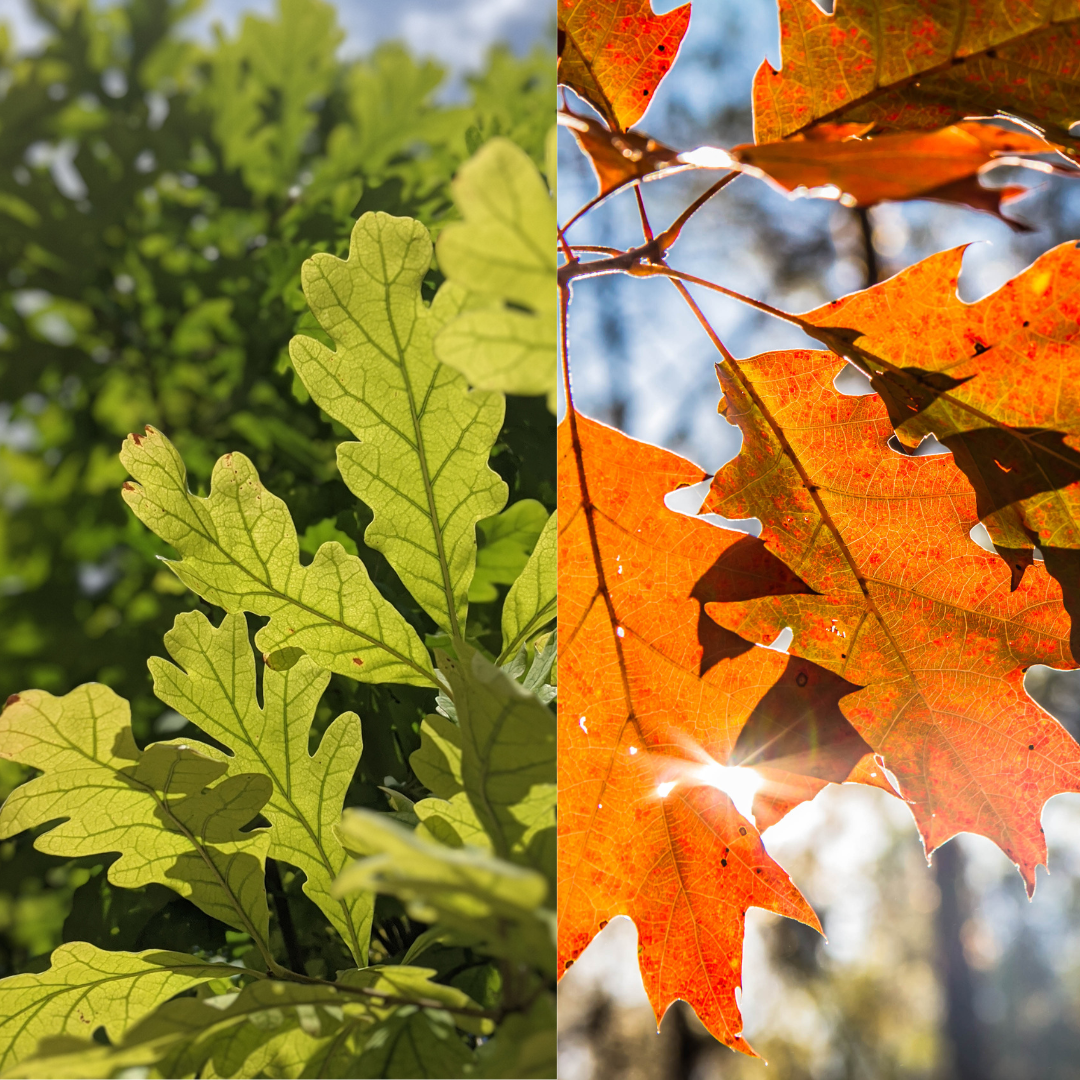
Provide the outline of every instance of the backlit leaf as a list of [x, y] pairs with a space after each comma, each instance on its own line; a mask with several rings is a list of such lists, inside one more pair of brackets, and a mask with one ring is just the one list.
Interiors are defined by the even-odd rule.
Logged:
[[514, 656], [522, 645], [529, 641], [556, 616], [557, 574], [557, 513], [553, 513], [546, 523], [527, 564], [509, 591], [504, 601], [502, 619], [503, 659]]
[[872, 383], [884, 400], [897, 435], [904, 445], [915, 448], [931, 432], [946, 445], [975, 491], [977, 512], [1018, 582], [1032, 562], [1032, 546], [1040, 548], [1047, 569], [1063, 587], [1065, 604], [1073, 619], [1072, 651], [1080, 652], [1080, 451], [1080, 254], [1073, 242], [1056, 246], [997, 291], [970, 305], [960, 300], [956, 290], [964, 248], [941, 252], [911, 267], [886, 282], [806, 314], [806, 323], [852, 338], [861, 363], [875, 373]]
[[545, 843], [544, 832], [555, 828], [556, 717], [535, 696], [468, 646], [459, 645], [457, 660], [441, 655], [439, 667], [452, 688], [457, 715], [461, 752], [462, 786], [497, 856], [540, 867], [553, 876], [553, 866], [546, 865], [545, 853], [550, 855], [552, 845]]
[[558, 0], [559, 56], [559, 81], [572, 89], [596, 108], [613, 129], [626, 130], [639, 121], [652, 101], [659, 83], [673, 64], [690, 20], [690, 4], [686, 3], [662, 15], [654, 15], [650, 0]]
[[388, 893], [403, 901], [411, 916], [425, 923], [438, 923], [454, 932], [456, 938], [483, 953], [530, 964], [552, 973], [554, 969], [554, 914], [542, 907], [550, 889], [541, 873], [504, 861], [476, 848], [451, 849], [418, 836], [382, 814], [352, 808], [345, 813], [339, 830], [346, 848], [365, 856], [347, 867], [336, 883], [335, 892], [344, 896], [357, 889]]
[[469, 598], [471, 602], [494, 601], [498, 595], [496, 584], [513, 585], [524, 569], [549, 516], [543, 505], [536, 500], [526, 499], [513, 504], [500, 514], [479, 522], [477, 527], [482, 539], [477, 558], [476, 572], [470, 587]]
[[772, 641], [785, 626], [795, 631], [790, 651], [863, 688], [839, 700], [852, 725], [898, 779], [902, 795], [910, 801], [928, 853], [962, 830], [992, 838], [1018, 866], [1031, 891], [1037, 864], [1046, 860], [1040, 817], [1044, 801], [1060, 791], [1080, 790], [1080, 749], [1063, 727], [1037, 707], [1023, 689], [1023, 671], [1033, 663], [1074, 668], [1060, 588], [1042, 568], [1031, 568], [1015, 590], [1003, 561], [975, 546], [968, 535], [976, 520], [975, 499], [962, 473], [946, 455], [907, 457], [886, 446], [892, 427], [879, 398], [843, 396], [831, 384], [844, 363], [831, 353], [791, 351], [717, 365], [725, 397], [721, 411], [744, 432], [743, 451], [714, 477], [706, 509], [731, 517], [759, 516], [766, 545], [801, 575], [817, 595], [777, 596], [706, 605], [716, 621], [755, 641]]
[[754, 905], [818, 926], [815, 915], [781, 868], [766, 854], [754, 826], [739, 815], [726, 794], [710, 785], [705, 766], [725, 764], [745, 721], [784, 669], [788, 658], [724, 631], [706, 617], [702, 605], [723, 596], [805, 594], [808, 588], [756, 539], [677, 514], [662, 505], [668, 491], [706, 479], [701, 469], [667, 451], [646, 446], [572, 411], [560, 427], [559, 489], [560, 503], [559, 915], [559, 972], [563, 973], [612, 917], [628, 914], [637, 925], [643, 981], [658, 1021], [677, 997], [689, 1002], [711, 1033], [728, 1045], [752, 1053], [744, 1039], [735, 993], [740, 984], [745, 909]]
[[1006, 113], [1035, 122], [1059, 141], [1068, 140], [1067, 130], [1080, 116], [1075, 57], [1080, 41], [1080, 6], [1073, 0], [990, 0], [977, 6], [956, 0], [904, 0], [886, 5], [878, 0], [838, 0], [831, 15], [812, 0], [779, 0], [782, 71], [775, 71], [766, 60], [756, 72], [753, 91], [755, 140], [760, 143], [779, 141], [823, 121], [874, 123], [880, 132], [939, 128], [965, 117]]
[[211, 963], [180, 953], [149, 950], [139, 953], [106, 952], [84, 942], [64, 944], [53, 952], [49, 968], [40, 973], [16, 975], [0, 981], [0, 1069], [6, 1072], [14, 1063], [28, 1056], [42, 1037], [90, 1037], [100, 1025], [114, 1042], [161, 1003], [203, 982], [236, 973], [236, 969], [221, 963]]
[[910, 132], [867, 138], [851, 138], [840, 141], [815, 138], [796, 138], [768, 144], [736, 146], [731, 152], [736, 159], [763, 171], [785, 190], [831, 188], [852, 205], [872, 206], [884, 200], [931, 199], [958, 203], [993, 213], [1017, 227], [1000, 213], [1000, 203], [1025, 191], [1024, 187], [986, 188], [977, 182], [981, 171], [999, 157], [1053, 153], [1056, 148], [1039, 137], [985, 124], [964, 122], [932, 132]]
[[[439, 1075], [429, 1072], [410, 1072], [403, 1063], [407, 1049], [400, 1046], [403, 1019], [417, 1015], [416, 1007], [385, 1000], [366, 991], [467, 1011], [457, 1015], [464, 1030], [489, 1033], [491, 1023], [468, 1016], [478, 1008], [463, 991], [431, 981], [432, 969], [398, 966], [347, 971], [335, 984], [305, 984], [261, 979], [238, 992], [201, 1000], [189, 997], [171, 1001], [129, 1028], [119, 1044], [109, 1049], [90, 1042], [55, 1040], [9, 1076], [110, 1077], [122, 1070], [153, 1067], [155, 1075], [235, 1077], [270, 1076], [344, 1077], [366, 1075], [406, 1077]], [[427, 1051], [424, 1023], [408, 1031], [418, 1045], [411, 1047], [415, 1061], [446, 1060], [444, 1043], [457, 1041], [462, 1063], [472, 1058], [446, 1013], [420, 1009], [418, 1013], [432, 1019], [439, 1032], [434, 1047]], [[383, 1064], [373, 1072], [360, 1062], [375, 1058]], [[145, 954], [152, 957], [176, 954]]]
[[594, 119], [560, 111], [559, 124], [569, 129], [592, 166], [597, 179], [600, 196], [608, 195], [627, 184], [673, 168], [680, 168], [679, 153], [646, 135], [635, 132], [610, 131]]
[[361, 217], [353, 230], [348, 260], [321, 253], [304, 262], [303, 289], [313, 312], [337, 346], [334, 350], [307, 336], [294, 336], [290, 348], [293, 365], [311, 396], [328, 415], [348, 427], [360, 441], [339, 444], [338, 461], [343, 480], [375, 512], [364, 542], [384, 554], [414, 597], [442, 628], [459, 637], [466, 621], [468, 588], [476, 565], [475, 523], [502, 510], [508, 487], [488, 465], [488, 458], [503, 421], [504, 399], [500, 393], [469, 389], [463, 376], [434, 357], [431, 337], [458, 309], [453, 289], [442, 288], [430, 307], [421, 299], [421, 284], [431, 265], [432, 245], [426, 229], [416, 221], [372, 212]]
[[0, 810], [0, 838], [12, 837], [25, 829], [61, 819], [60, 823], [37, 837], [34, 847], [43, 852], [71, 857], [120, 852], [107, 871], [111, 884], [133, 889], [153, 882], [168, 886], [217, 919], [247, 933], [266, 948], [268, 914], [263, 879], [269, 837], [265, 830], [241, 832], [261, 810], [272, 791], [265, 774], [235, 772], [226, 777], [228, 766], [185, 744], [157, 743], [140, 752], [131, 733], [129, 705], [106, 686], [87, 683], [61, 698], [34, 689], [13, 697], [0, 715], [0, 755], [40, 770], [43, 774], [14, 790]]
[[305, 872], [304, 892], [322, 909], [359, 963], [365, 961], [373, 907], [372, 897], [357, 893], [346, 901], [331, 897], [330, 886], [348, 859], [333, 831], [360, 756], [362, 743], [359, 719], [353, 712], [341, 715], [326, 730], [313, 757], [307, 752], [312, 717], [331, 676], [302, 654], [286, 671], [276, 671], [268, 663], [262, 678], [262, 707], [257, 699], [255, 662], [243, 614], [228, 615], [216, 630], [200, 611], [178, 615], [173, 629], [164, 638], [176, 666], [156, 657], [149, 660], [156, 696], [230, 750], [229, 771], [261, 773], [269, 777], [274, 788], [261, 813], [271, 822], [269, 855]]
[[437, 250], [439, 266], [450, 282], [470, 295], [464, 310], [439, 331], [435, 339], [436, 356], [444, 363], [462, 372], [473, 387], [525, 395], [546, 394], [551, 411], [555, 412], [556, 356], [556, 224], [554, 200], [539, 172], [524, 151], [507, 139], [492, 139], [461, 168], [450, 189], [464, 221], [447, 225], [438, 238]]
[[324, 543], [309, 566], [301, 566], [295, 529], [285, 503], [263, 487], [251, 462], [241, 454], [228, 454], [215, 465], [209, 497], [203, 499], [188, 492], [186, 467], [173, 445], [160, 433], [150, 427], [144, 436], [131, 435], [126, 440], [120, 457], [137, 483], [124, 484], [124, 499], [141, 521], [179, 551], [183, 558], [166, 564], [190, 589], [229, 612], [248, 611], [271, 619], [256, 637], [257, 647], [270, 654], [284, 648], [301, 648], [319, 665], [361, 681], [433, 685], [428, 654], [415, 631], [372, 584], [363, 562], [336, 543]]

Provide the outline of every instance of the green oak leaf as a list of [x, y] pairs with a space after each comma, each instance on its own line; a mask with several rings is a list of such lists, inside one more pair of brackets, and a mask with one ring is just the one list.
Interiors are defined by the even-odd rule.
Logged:
[[[555, 722], [553, 716], [530, 690], [459, 642], [459, 661], [440, 655], [442, 671], [453, 690], [455, 722], [439, 714], [429, 715], [421, 725], [421, 747], [409, 757], [413, 770], [434, 795], [416, 803], [413, 809], [422, 822], [417, 834], [451, 847], [477, 846], [542, 870], [554, 882], [555, 838]], [[532, 667], [543, 668], [545, 664], [537, 660]]]
[[557, 615], [557, 513], [552, 513], [537, 541], [529, 560], [509, 591], [504, 601], [502, 616], [503, 651], [499, 661], [504, 661], [516, 655], [521, 646], [526, 644]]
[[[224, 976], [237, 975], [237, 969], [225, 964], [209, 963], [185, 954], [152, 950], [137, 953], [107, 952], [81, 941], [59, 946], [52, 954], [50, 967], [41, 973], [15, 975], [0, 981], [0, 1071], [7, 1075], [7, 1069], [33, 1052], [42, 1037], [88, 1038], [101, 1025], [114, 1043], [130, 1028], [168, 999], [199, 984]], [[27, 1075], [44, 1076], [45, 1072], [33, 1071]]]
[[440, 845], [388, 819], [388, 815], [357, 809], [346, 810], [339, 830], [346, 848], [364, 856], [346, 868], [335, 884], [335, 892], [344, 895], [358, 889], [390, 893], [403, 901], [412, 918], [451, 929], [456, 940], [467, 942], [483, 953], [538, 966], [551, 975], [555, 970], [554, 913], [542, 906], [550, 891], [544, 875], [501, 859], [475, 847], [456, 849]]
[[421, 823], [416, 835], [429, 838], [450, 847], [475, 846], [491, 850], [491, 842], [471, 805], [462, 784], [461, 757], [461, 733], [456, 723], [439, 714], [431, 714], [421, 723], [421, 747], [410, 756], [410, 763], [417, 776], [434, 794], [415, 803], [413, 809]]
[[354, 1019], [344, 1012], [359, 1013], [362, 1024], [370, 1028], [371, 1022], [365, 1003], [343, 998], [331, 985], [306, 985], [266, 979], [253, 983], [239, 992], [208, 998], [185, 997], [167, 1002], [127, 1031], [120, 1044], [107, 1048], [88, 1041], [50, 1041], [41, 1047], [38, 1055], [24, 1062], [7, 1076], [67, 1078], [108, 1078], [125, 1069], [152, 1070], [157, 1076], [298, 1076], [310, 1055]]
[[429, 1010], [410, 1012], [400, 1010], [367, 1037], [362, 1051], [353, 1064], [354, 1072], [337, 1074], [341, 1075], [430, 1080], [464, 1076], [475, 1056], [458, 1035], [449, 1017]]
[[423, 784], [438, 797], [447, 800], [464, 791], [461, 770], [461, 740], [460, 731], [456, 723], [439, 714], [430, 714], [421, 725], [421, 747], [410, 756], [411, 767]]
[[341, 715], [327, 728], [313, 757], [308, 754], [308, 739], [316, 707], [331, 677], [302, 654], [284, 671], [267, 664], [262, 677], [262, 707], [257, 699], [255, 662], [243, 614], [227, 614], [217, 630], [201, 612], [180, 613], [164, 642], [176, 665], [155, 656], [148, 661], [157, 697], [231, 751], [230, 771], [265, 773], [274, 786], [262, 813], [271, 822], [269, 855], [305, 872], [304, 892], [318, 905], [342, 937], [358, 963], [365, 963], [374, 899], [359, 893], [345, 900], [333, 898], [329, 889], [348, 859], [333, 831], [362, 750], [360, 722], [354, 712]]
[[133, 889], [152, 883], [168, 886], [218, 920], [248, 933], [267, 956], [268, 911], [264, 885], [264, 865], [269, 839], [266, 831], [241, 832], [263, 807], [271, 793], [271, 783], [264, 774], [242, 773], [222, 778], [229, 766], [197, 752], [198, 744], [157, 743], [140, 752], [132, 735], [128, 703], [101, 684], [85, 684], [61, 698], [36, 689], [14, 696], [0, 715], [0, 756], [40, 770], [42, 775], [16, 788], [0, 809], [0, 840], [60, 818], [60, 823], [35, 838], [34, 846], [44, 853], [72, 857], [120, 852], [107, 871], [110, 884]]
[[319, 120], [311, 102], [324, 98], [331, 91], [339, 70], [334, 52], [343, 35], [336, 23], [334, 6], [321, 0], [280, 0], [278, 17], [270, 20], [248, 12], [235, 38], [222, 40], [211, 55], [208, 83], [201, 92], [213, 118], [213, 130], [227, 168], [238, 170], [255, 196], [283, 195], [293, 182], [304, 153], [304, 144]]
[[477, 555], [476, 570], [468, 594], [470, 602], [489, 602], [498, 599], [497, 584], [512, 585], [524, 569], [550, 515], [538, 500], [526, 499], [514, 503], [500, 514], [480, 521], [477, 526], [482, 539]]
[[256, 637], [256, 645], [269, 655], [286, 648], [300, 648], [321, 666], [363, 682], [390, 682], [435, 685], [428, 654], [416, 632], [374, 586], [362, 561], [334, 542], [322, 544], [309, 566], [300, 565], [298, 538], [286, 504], [263, 487], [252, 463], [240, 453], [227, 454], [215, 464], [209, 497], [203, 499], [188, 492], [186, 470], [178, 452], [160, 432], [148, 427], [145, 435], [130, 435], [124, 443], [120, 459], [137, 482], [124, 484], [124, 498], [138, 518], [181, 554], [182, 559], [165, 563], [192, 591], [229, 612], [247, 611], [271, 618]]
[[457, 638], [463, 635], [476, 556], [475, 523], [500, 511], [509, 489], [487, 463], [503, 420], [505, 403], [501, 394], [470, 389], [461, 374], [435, 359], [431, 337], [458, 309], [460, 297], [453, 289], [441, 289], [430, 307], [421, 299], [421, 284], [431, 265], [432, 245], [426, 229], [417, 221], [370, 212], [360, 218], [353, 229], [348, 260], [321, 253], [303, 263], [303, 289], [314, 314], [337, 348], [332, 349], [307, 336], [294, 337], [289, 348], [293, 366], [313, 400], [332, 418], [348, 427], [360, 441], [339, 444], [338, 465], [346, 484], [375, 514], [364, 535], [367, 545], [383, 553], [411, 593], [439, 626]]
[[429, 798], [420, 800], [413, 806], [420, 823], [417, 832], [449, 847], [475, 846], [491, 850], [491, 842], [465, 793], [460, 791], [448, 800]]
[[454, 698], [460, 735], [462, 785], [477, 817], [499, 857], [538, 865], [530, 846], [542, 842], [546, 853], [541, 867], [552, 881], [555, 867], [545, 865], [553, 850], [546, 832], [555, 833], [556, 719], [535, 696], [478, 653], [459, 643], [457, 660], [440, 654], [440, 669], [450, 685]]
[[477, 1052], [477, 1067], [472, 1075], [485, 1080], [500, 1080], [505, 1077], [526, 1078], [533, 1080], [556, 1077], [557, 1056], [556, 1002], [553, 994], [545, 993], [540, 995], [527, 1012], [511, 1014], [501, 1024], [495, 1037], [487, 1041]]
[[[403, 964], [379, 965], [339, 973], [337, 985], [387, 994], [391, 1001], [381, 1003], [377, 997], [367, 997], [369, 1004], [380, 1016], [389, 1015], [391, 1007], [396, 1008], [402, 1000], [421, 1003], [427, 1007], [456, 1010], [452, 1014], [458, 1027], [475, 1035], [490, 1035], [495, 1027], [489, 1018], [469, 1015], [480, 1008], [465, 992], [455, 987], [433, 982], [437, 969], [413, 966]], [[398, 1005], [393, 1004], [393, 999], [398, 999]]]
[[546, 394], [551, 411], [555, 412], [557, 323], [556, 258], [556, 222], [554, 201], [538, 169], [523, 150], [503, 137], [488, 141], [459, 171], [450, 189], [464, 220], [447, 226], [440, 235], [437, 247], [439, 265], [448, 280], [470, 296], [461, 314], [440, 331], [434, 343], [439, 360], [460, 370], [473, 386], [517, 394]]
[[[155, 1075], [237, 1077], [270, 1076], [310, 1077], [385, 1076], [430, 1076], [430, 1072], [362, 1071], [357, 1059], [399, 1039], [399, 1018], [433, 1010], [441, 1041], [447, 1008], [455, 1010], [451, 1023], [474, 1034], [490, 1034], [492, 1022], [477, 1014], [479, 1006], [461, 990], [432, 982], [434, 969], [398, 966], [367, 968], [343, 972], [337, 984], [309, 984], [262, 979], [237, 992], [209, 998], [180, 998], [166, 1003], [132, 1027], [115, 1046], [107, 1048], [85, 1040], [54, 1040], [9, 1076], [111, 1077], [121, 1070], [153, 1068]], [[413, 1033], [424, 1039], [421, 1029]]]

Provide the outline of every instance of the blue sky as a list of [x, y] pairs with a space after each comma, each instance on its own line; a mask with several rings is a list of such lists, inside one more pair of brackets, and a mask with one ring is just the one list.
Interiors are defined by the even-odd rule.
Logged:
[[[530, 0], [337, 0], [338, 18], [346, 33], [345, 54], [364, 54], [382, 39], [404, 39], [417, 54], [435, 57], [455, 74], [478, 68], [488, 47], [496, 41], [507, 41], [519, 54], [544, 37], [553, 21], [554, 6]], [[246, 11], [270, 12], [276, 0], [207, 0], [201, 12], [190, 21], [191, 33], [206, 39], [214, 22], [220, 22], [231, 30]], [[41, 29], [34, 24], [27, 0], [2, 0], [3, 16], [12, 28], [18, 48], [33, 48], [41, 39]]]

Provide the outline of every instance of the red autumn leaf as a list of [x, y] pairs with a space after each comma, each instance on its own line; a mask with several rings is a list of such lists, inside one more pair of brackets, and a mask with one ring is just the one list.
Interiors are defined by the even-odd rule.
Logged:
[[598, 182], [598, 196], [605, 196], [634, 181], [643, 179], [662, 171], [687, 167], [679, 161], [679, 153], [646, 135], [633, 132], [610, 131], [597, 121], [564, 111], [559, 112], [559, 124], [569, 129], [592, 166]]
[[756, 72], [753, 90], [755, 138], [758, 143], [774, 142], [798, 133], [824, 120], [875, 124], [879, 133], [939, 128], [966, 117], [1002, 113], [1025, 118], [1051, 133], [1056, 140], [1068, 142], [1068, 129], [1080, 116], [1076, 55], [1080, 44], [1080, 14], [1075, 5], [1045, 0], [990, 0], [974, 5], [953, 0], [904, 0], [886, 5], [877, 0], [836, 0], [834, 14], [827, 14], [812, 0], [779, 0], [782, 71], [775, 71], [766, 60]]
[[850, 724], [838, 706], [840, 699], [862, 688], [804, 659], [791, 656], [781, 676], [764, 695], [742, 729], [727, 764], [752, 767], [764, 781], [754, 798], [754, 822], [761, 831], [775, 823], [797, 804], [812, 798], [830, 782], [861, 782], [895, 793], [868, 744]]
[[568, 86], [596, 108], [613, 129], [624, 131], [639, 121], [652, 101], [657, 86], [673, 64], [690, 19], [690, 3], [659, 16], [652, 13], [651, 0], [558, 0], [559, 58], [559, 82]]
[[755, 767], [763, 783], [754, 796], [753, 811], [756, 825], [762, 831], [779, 821], [792, 809], [803, 802], [811, 800], [831, 782], [859, 783], [868, 786], [878, 787], [891, 794], [897, 794], [887, 779], [883, 768], [871, 752], [862, 757], [846, 776], [834, 781], [801, 771], [806, 765], [797, 761], [792, 762], [794, 769], [788, 770], [772, 766]]
[[767, 354], [717, 367], [725, 395], [722, 410], [744, 433], [744, 450], [715, 476], [704, 508], [732, 518], [759, 517], [763, 541], [818, 594], [709, 603], [705, 609], [721, 624], [752, 641], [771, 641], [787, 626], [795, 632], [790, 651], [864, 688], [839, 700], [845, 716], [894, 775], [914, 812], [928, 853], [962, 830], [992, 838], [1017, 863], [1030, 891], [1047, 850], [1039, 821], [1044, 802], [1057, 792], [1080, 790], [1080, 749], [1064, 729], [1033, 703], [1022, 688], [1023, 671], [1033, 663], [1075, 668], [1060, 587], [1041, 567], [1034, 567], [1012, 591], [1009, 569], [995, 556], [981, 551], [968, 536], [977, 519], [971, 487], [948, 455], [908, 458], [886, 446], [893, 429], [883, 404], [876, 396], [844, 397], [832, 385], [844, 362], [832, 353], [800, 351]]
[[730, 153], [739, 161], [762, 171], [786, 191], [833, 186], [850, 206], [871, 206], [886, 200], [933, 199], [959, 203], [996, 214], [1015, 228], [1019, 225], [1000, 214], [1000, 203], [1027, 191], [1019, 186], [1001, 189], [983, 188], [978, 182], [978, 174], [997, 159], [1008, 156], [1013, 164], [1022, 155], [1054, 154], [1057, 147], [1036, 136], [986, 124], [964, 122], [932, 132], [911, 132], [867, 138], [849, 136], [841, 140], [796, 137], [778, 142], [736, 146]]
[[767, 856], [754, 826], [739, 815], [725, 793], [706, 785], [696, 771], [710, 762], [725, 762], [744, 723], [788, 664], [788, 657], [749, 644], [704, 617], [701, 606], [718, 598], [807, 591], [804, 584], [753, 538], [666, 510], [664, 494], [707, 478], [700, 468], [666, 451], [637, 442], [572, 411], [559, 428], [560, 579], [559, 838], [559, 971], [563, 972], [613, 916], [629, 915], [638, 927], [643, 980], [658, 1021], [676, 998], [685, 999], [716, 1038], [748, 1054], [734, 993], [740, 982], [745, 909], [754, 905], [818, 926], [817, 918], [783, 871]]
[[1052, 249], [997, 291], [970, 305], [958, 299], [957, 284], [964, 247], [942, 252], [904, 270], [890, 280], [801, 316], [811, 326], [830, 328], [851, 339], [860, 363], [875, 373], [872, 384], [885, 401], [900, 441], [912, 448], [931, 432], [950, 449], [975, 491], [978, 515], [1018, 579], [1031, 564], [1033, 543], [1042, 551], [1048, 570], [1063, 586], [1066, 607], [1073, 617], [1073, 649], [1080, 652], [1080, 253], [1073, 242]]

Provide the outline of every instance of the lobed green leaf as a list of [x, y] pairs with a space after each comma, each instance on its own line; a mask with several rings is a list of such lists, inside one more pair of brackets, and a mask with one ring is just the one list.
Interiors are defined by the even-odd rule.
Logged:
[[432, 842], [389, 820], [387, 815], [355, 809], [346, 811], [339, 829], [346, 848], [366, 856], [347, 867], [335, 885], [335, 892], [344, 895], [359, 888], [392, 894], [404, 901], [411, 917], [423, 922], [438, 923], [453, 931], [456, 939], [485, 953], [537, 966], [549, 974], [554, 973], [554, 913], [541, 906], [550, 891], [543, 875], [515, 865], [476, 848], [453, 849]]
[[507, 138], [490, 139], [459, 171], [450, 189], [464, 220], [447, 226], [440, 235], [437, 248], [440, 269], [452, 283], [471, 297], [465, 310], [437, 334], [435, 348], [439, 359], [463, 372], [473, 386], [517, 394], [546, 394], [551, 411], [555, 412], [557, 308], [556, 277], [556, 219], [554, 201], [540, 173], [526, 153]]
[[363, 562], [334, 542], [322, 544], [309, 566], [300, 565], [298, 538], [286, 504], [263, 487], [251, 462], [241, 454], [227, 454], [215, 464], [209, 497], [203, 499], [188, 492], [186, 470], [178, 452], [160, 432], [148, 427], [145, 436], [129, 435], [120, 458], [137, 482], [124, 484], [124, 499], [141, 521], [180, 552], [182, 559], [165, 563], [193, 591], [229, 612], [248, 611], [271, 619], [256, 637], [256, 644], [268, 655], [285, 648], [302, 648], [318, 665], [361, 681], [434, 685], [428, 653], [414, 630], [371, 582]]
[[155, 656], [149, 664], [157, 697], [231, 751], [230, 771], [259, 772], [269, 777], [273, 788], [262, 813], [271, 822], [269, 854], [305, 872], [304, 890], [336, 928], [359, 964], [366, 961], [374, 897], [359, 893], [342, 900], [331, 896], [331, 884], [348, 859], [333, 831], [362, 750], [360, 719], [353, 713], [342, 714], [327, 728], [313, 757], [308, 754], [308, 741], [315, 710], [331, 676], [302, 653], [283, 671], [268, 663], [263, 674], [261, 707], [256, 695], [256, 669], [244, 615], [228, 614], [216, 630], [200, 611], [178, 615], [172, 630], [165, 637], [165, 644], [176, 665]]
[[362, 216], [354, 227], [347, 261], [323, 253], [305, 261], [302, 278], [307, 302], [337, 349], [305, 336], [294, 337], [289, 350], [293, 365], [309, 394], [326, 413], [349, 428], [359, 440], [338, 446], [338, 464], [345, 483], [375, 512], [364, 542], [384, 554], [412, 595], [444, 630], [462, 637], [476, 556], [475, 523], [500, 511], [507, 500], [507, 487], [487, 463], [504, 418], [504, 400], [499, 393], [469, 390], [463, 376], [435, 359], [431, 339], [440, 325], [457, 312], [460, 295], [442, 288], [430, 307], [421, 299], [421, 284], [431, 265], [432, 245], [426, 229], [416, 221], [371, 212]]
[[[106, 952], [82, 941], [61, 945], [52, 954], [50, 967], [41, 973], [16, 975], [0, 981], [0, 1071], [6, 1076], [13, 1065], [30, 1055], [43, 1037], [89, 1038], [98, 1027], [103, 1027], [111, 1040], [118, 1041], [124, 1033], [168, 999], [200, 984], [238, 971], [226, 964], [209, 963], [181, 953], [150, 950], [138, 953]], [[45, 1073], [35, 1070], [26, 1075], [41, 1076]]]
[[105, 685], [85, 684], [61, 698], [36, 689], [14, 696], [0, 715], [0, 755], [40, 770], [42, 775], [16, 788], [0, 810], [0, 838], [9, 838], [29, 828], [60, 821], [35, 839], [36, 849], [51, 854], [72, 857], [120, 852], [120, 858], [110, 865], [107, 879], [116, 886], [132, 889], [155, 882], [170, 887], [220, 921], [248, 933], [265, 952], [268, 923], [263, 867], [270, 838], [264, 830], [241, 832], [261, 810], [272, 792], [269, 779], [262, 773], [236, 773], [221, 780], [229, 767], [185, 744], [157, 743], [140, 752], [131, 733], [129, 705]]
[[553, 513], [548, 520], [536, 543], [531, 556], [517, 579], [511, 587], [504, 601], [502, 617], [503, 660], [509, 659], [557, 616], [557, 513]]
[[478, 523], [477, 527], [483, 541], [478, 551], [475, 574], [468, 594], [470, 602], [489, 602], [498, 598], [496, 584], [511, 585], [518, 579], [535, 547], [549, 516], [543, 505], [535, 499], [525, 499], [514, 503], [501, 513]]

